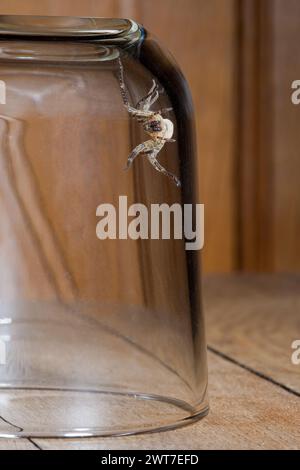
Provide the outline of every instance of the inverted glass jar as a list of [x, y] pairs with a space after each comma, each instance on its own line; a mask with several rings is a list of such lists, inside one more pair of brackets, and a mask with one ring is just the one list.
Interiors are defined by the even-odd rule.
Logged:
[[[1, 16], [0, 21], [0, 218], [0, 436], [92, 436], [129, 434], [173, 428], [201, 418], [208, 410], [207, 391], [206, 349], [201, 304], [198, 250], [186, 250], [185, 240], [172, 237], [135, 239], [118, 231], [122, 223], [131, 223], [126, 206], [141, 204], [151, 211], [152, 204], [195, 204], [198, 200], [196, 183], [193, 111], [187, 85], [176, 64], [142, 28], [130, 20], [87, 18]], [[153, 136], [145, 133], [141, 122], [126, 107], [126, 102], [133, 106], [149, 92], [154, 80], [160, 93], [148, 109], [173, 108], [160, 114], [175, 125], [174, 136], [177, 142], [166, 142], [156, 159], [181, 180], [181, 187], [150, 164], [146, 154], [139, 154], [128, 171], [123, 171], [132, 149], [146, 140], [158, 143]], [[102, 240], [97, 230], [100, 204], [108, 204], [116, 209], [116, 234]]]

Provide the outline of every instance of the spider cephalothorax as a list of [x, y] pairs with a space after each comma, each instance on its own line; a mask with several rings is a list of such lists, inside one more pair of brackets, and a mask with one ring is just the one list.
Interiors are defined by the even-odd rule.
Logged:
[[154, 167], [158, 171], [164, 174], [173, 180], [177, 186], [181, 185], [180, 180], [174, 175], [163, 167], [158, 161], [156, 157], [167, 141], [168, 142], [175, 142], [172, 138], [174, 130], [174, 126], [171, 120], [162, 117], [162, 113], [170, 111], [172, 108], [166, 108], [158, 111], [154, 111], [150, 109], [157, 100], [159, 96], [159, 91], [157, 83], [154, 80], [151, 88], [146, 96], [139, 100], [135, 107], [130, 106], [127, 96], [127, 91], [125, 85], [123, 74], [123, 66], [119, 58], [120, 74], [120, 86], [124, 104], [128, 112], [140, 122], [141, 122], [145, 131], [151, 138], [135, 147], [134, 149], [128, 157], [126, 169], [130, 168], [135, 158], [140, 154], [146, 155], [149, 161]]

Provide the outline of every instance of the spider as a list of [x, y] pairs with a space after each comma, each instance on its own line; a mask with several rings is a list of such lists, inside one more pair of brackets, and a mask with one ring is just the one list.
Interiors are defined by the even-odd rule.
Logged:
[[152, 86], [147, 95], [139, 100], [135, 107], [130, 105], [127, 95], [127, 91], [124, 80], [123, 65], [119, 57], [120, 75], [119, 77], [120, 87], [124, 105], [130, 115], [137, 118], [137, 121], [142, 123], [144, 130], [150, 137], [150, 139], [136, 146], [130, 154], [128, 158], [125, 170], [128, 170], [132, 165], [136, 157], [140, 154], [147, 156], [148, 160], [155, 169], [172, 179], [179, 188], [181, 183], [178, 177], [163, 167], [156, 158], [158, 154], [164, 146], [166, 142], [176, 142], [172, 138], [174, 130], [174, 126], [171, 120], [162, 117], [162, 113], [171, 111], [173, 108], [165, 108], [157, 111], [151, 110], [152, 105], [157, 101], [160, 92], [157, 83], [153, 80]]

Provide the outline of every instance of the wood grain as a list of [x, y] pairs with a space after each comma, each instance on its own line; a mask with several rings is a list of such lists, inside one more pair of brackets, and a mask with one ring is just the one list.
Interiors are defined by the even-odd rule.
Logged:
[[174, 431], [157, 434], [115, 438], [71, 439], [34, 439], [35, 444], [44, 449], [211, 449], [300, 449], [300, 411], [299, 386], [300, 368], [291, 364], [291, 342], [299, 337], [300, 326], [299, 321], [300, 296], [299, 289], [300, 277], [279, 275], [265, 276], [230, 276], [209, 276], [204, 283], [205, 301], [209, 347], [216, 352], [209, 352], [210, 414], [206, 418], [194, 425]]
[[274, 240], [273, 267], [274, 271], [295, 271], [300, 269], [300, 252], [299, 248], [300, 226], [299, 160], [300, 132], [300, 105], [296, 106], [291, 103], [291, 83], [300, 76], [300, 57], [298, 51], [299, 37], [300, 33], [298, 20], [300, 13], [300, 3], [296, 0], [285, 1], [281, 0], [276, 0], [271, 4], [274, 10], [273, 19], [274, 41], [273, 48], [274, 52], [273, 65], [272, 95], [274, 101], [273, 144], [273, 161], [274, 173], [273, 177], [274, 219]]
[[210, 449], [300, 449], [300, 402], [297, 398], [269, 383], [215, 355], [209, 354], [210, 382], [210, 394], [211, 410], [208, 416], [196, 424], [174, 431], [156, 434], [116, 438], [72, 439], [33, 439], [42, 449], [98, 449], [195, 449], [199, 450]]
[[299, 77], [300, 62], [297, 46], [299, 39], [298, 19], [300, 12], [300, 5], [298, 1], [268, 0], [261, 2], [257, 0], [243, 0], [240, 4], [239, 73], [240, 90], [239, 107], [239, 179], [241, 203], [239, 212], [240, 242], [240, 261], [242, 270], [271, 271], [297, 271], [300, 265], [300, 252], [297, 247], [300, 230], [299, 162], [298, 154], [299, 142], [299, 107], [291, 103], [291, 83]]
[[[261, 127], [261, 113], [260, 92], [263, 88], [261, 83], [266, 67], [266, 63], [260, 55], [260, 51], [262, 40], [262, 27], [260, 19], [261, 7], [259, 0], [244, 0], [239, 3], [239, 15], [240, 19], [238, 53], [239, 68], [238, 73], [239, 89], [238, 111], [239, 115], [238, 134], [238, 153], [240, 205], [239, 210], [239, 241], [240, 249], [239, 258], [240, 268], [244, 270], [258, 270], [261, 263], [261, 252], [263, 248], [261, 241], [260, 231], [262, 230], [261, 219], [264, 212], [261, 203], [262, 196], [261, 189], [265, 195], [269, 188], [269, 179], [264, 182], [264, 188], [261, 187], [262, 175], [262, 166], [265, 155], [262, 155], [260, 125]], [[270, 197], [265, 197], [264, 201], [267, 205]], [[264, 256], [266, 251], [262, 251]]]
[[243, 364], [300, 393], [300, 367], [292, 364], [291, 360], [292, 350], [291, 345], [293, 341], [300, 338], [300, 295], [299, 291], [300, 275], [289, 276], [283, 275], [262, 275], [256, 276], [245, 275], [241, 276], [216, 276], [206, 279], [204, 285], [206, 318], [209, 345]]
[[38, 450], [37, 446], [33, 443], [28, 440], [29, 439], [25, 439], [21, 438], [23, 439], [0, 439], [0, 450]]

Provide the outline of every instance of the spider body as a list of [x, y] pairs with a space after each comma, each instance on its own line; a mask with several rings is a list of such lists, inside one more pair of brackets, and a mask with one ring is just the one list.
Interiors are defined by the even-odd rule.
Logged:
[[153, 140], [157, 139], [161, 139], [167, 141], [168, 141], [172, 138], [174, 130], [174, 125], [169, 119], [165, 119], [158, 113], [143, 121], [143, 127], [145, 131]]
[[151, 88], [146, 96], [139, 100], [135, 107], [131, 106], [127, 97], [127, 91], [125, 85], [123, 74], [123, 66], [119, 58], [120, 72], [120, 86], [124, 104], [129, 114], [136, 118], [143, 126], [144, 131], [150, 136], [150, 139], [136, 146], [128, 157], [126, 169], [130, 168], [135, 158], [141, 154], [146, 156], [153, 167], [160, 172], [172, 179], [177, 186], [181, 186], [180, 179], [162, 166], [157, 159], [157, 155], [164, 146], [166, 142], [174, 142], [173, 138], [174, 126], [171, 120], [167, 119], [162, 116], [163, 112], [168, 112], [172, 108], [168, 108], [157, 111], [151, 110], [152, 105], [156, 102], [159, 97], [159, 91], [158, 86], [154, 80]]

